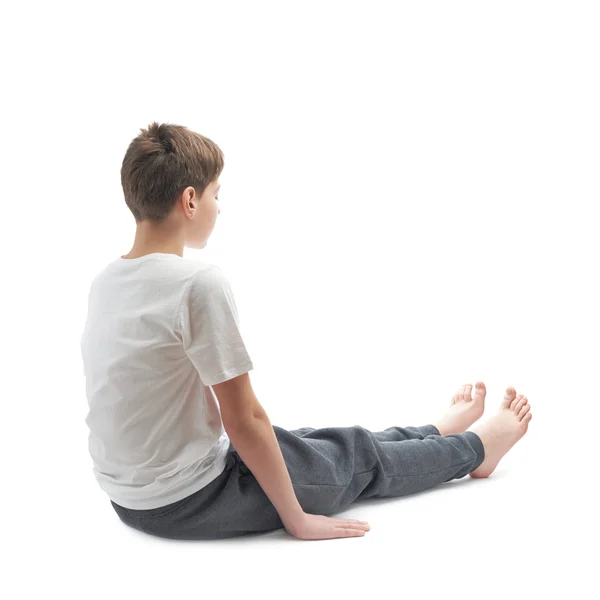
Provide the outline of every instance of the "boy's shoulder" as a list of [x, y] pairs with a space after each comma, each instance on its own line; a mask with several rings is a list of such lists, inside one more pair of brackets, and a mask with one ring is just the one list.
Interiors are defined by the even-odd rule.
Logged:
[[228, 281], [228, 277], [219, 265], [205, 260], [191, 258], [168, 254], [145, 255], [139, 259], [124, 259], [120, 257], [107, 264], [93, 276], [91, 283], [91, 289], [106, 284], [118, 284], [133, 280], [158, 281], [165, 282], [169, 280], [173, 283], [179, 282], [183, 287], [187, 287], [191, 283], [201, 287], [219, 286]]

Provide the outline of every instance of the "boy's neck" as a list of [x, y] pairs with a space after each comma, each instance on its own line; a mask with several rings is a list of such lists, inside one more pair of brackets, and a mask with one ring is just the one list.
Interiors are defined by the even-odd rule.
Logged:
[[154, 253], [174, 254], [183, 257], [184, 245], [183, 235], [179, 232], [167, 227], [163, 227], [151, 224], [147, 222], [138, 222], [133, 246], [130, 252], [122, 257], [125, 258], [138, 258], [142, 256]]

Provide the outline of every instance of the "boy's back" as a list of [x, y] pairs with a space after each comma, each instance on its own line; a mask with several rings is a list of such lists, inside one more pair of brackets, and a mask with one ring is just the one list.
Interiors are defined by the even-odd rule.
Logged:
[[227, 278], [218, 266], [183, 258], [174, 254], [153, 253], [134, 259], [118, 258], [96, 277], [90, 289], [87, 321], [81, 342], [89, 410], [86, 422], [89, 427], [89, 449], [94, 462], [94, 473], [101, 487], [116, 504], [133, 509], [150, 509], [166, 505], [186, 497], [207, 485], [223, 471], [229, 442], [211, 386], [251, 370], [253, 366], [240, 332], [236, 304]]

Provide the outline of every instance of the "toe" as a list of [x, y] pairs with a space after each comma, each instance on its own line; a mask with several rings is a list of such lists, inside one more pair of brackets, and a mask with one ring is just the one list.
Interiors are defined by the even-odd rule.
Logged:
[[512, 402], [515, 400], [516, 392], [515, 388], [509, 386], [506, 390], [502, 404], [502, 407], [506, 408], [510, 407]]
[[532, 417], [532, 413], [528, 412], [523, 418], [520, 422], [519, 425], [522, 429], [523, 432], [527, 431], [529, 422], [531, 421]]
[[464, 385], [460, 387], [459, 387], [453, 397], [452, 396], [451, 404], [454, 404], [462, 398], [462, 394], [464, 389]]
[[522, 397], [522, 394], [518, 394], [512, 401], [510, 404], [510, 409], [513, 411], [517, 404], [521, 399]]
[[519, 421], [520, 420], [522, 420], [527, 413], [528, 413], [530, 409], [530, 405], [528, 403], [524, 405], [523, 405], [520, 410], [518, 414]]
[[527, 398], [523, 395], [518, 401], [514, 407], [513, 409], [516, 415], [517, 414], [518, 415], [522, 407], [526, 405], [527, 403]]
[[464, 388], [464, 392], [463, 399], [464, 401], [468, 401], [472, 400], [472, 396], [471, 392], [473, 387], [472, 384], [466, 384]]
[[477, 381], [475, 387], [475, 395], [477, 395], [485, 397], [486, 393], [486, 389], [484, 383], [480, 381]]

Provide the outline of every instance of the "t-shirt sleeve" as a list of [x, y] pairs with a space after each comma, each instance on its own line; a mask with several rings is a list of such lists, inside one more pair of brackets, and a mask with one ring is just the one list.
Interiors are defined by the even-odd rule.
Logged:
[[185, 351], [197, 370], [204, 385], [211, 386], [226, 381], [253, 369], [253, 365], [241, 333], [237, 308], [231, 285], [221, 269], [213, 264], [210, 269], [198, 271], [188, 286], [182, 302], [180, 313], [182, 342]]

